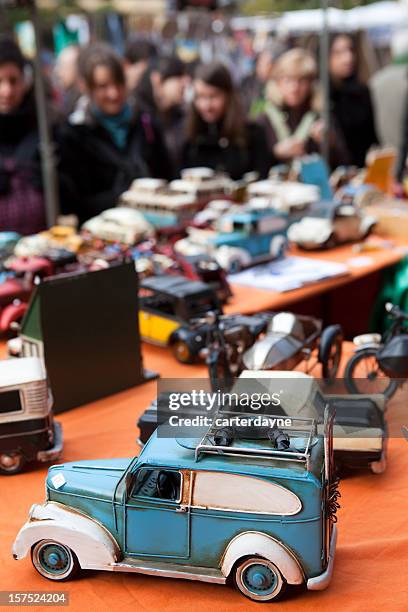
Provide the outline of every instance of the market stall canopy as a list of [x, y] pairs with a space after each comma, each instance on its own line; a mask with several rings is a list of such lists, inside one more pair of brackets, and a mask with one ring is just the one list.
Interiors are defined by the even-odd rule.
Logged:
[[[145, 14], [156, 15], [165, 13], [167, 6], [167, 0], [81, 0], [76, 0], [77, 6], [85, 11], [92, 12], [103, 9], [113, 9], [125, 14], [136, 14], [141, 15]], [[37, 0], [38, 7], [42, 9], [54, 9], [63, 4], [61, 0]]]
[[[396, 27], [408, 22], [408, 3], [389, 0], [384, 1], [364, 6], [358, 6], [348, 10], [333, 8], [328, 8], [328, 23], [331, 30], [345, 31], [368, 30], [373, 28]], [[320, 8], [311, 10], [299, 10], [284, 12], [279, 16], [269, 19], [262, 17], [233, 17], [231, 24], [234, 29], [250, 29], [258, 31], [275, 31], [282, 34], [290, 33], [295, 34], [314, 32], [320, 31], [323, 26], [323, 12]]]

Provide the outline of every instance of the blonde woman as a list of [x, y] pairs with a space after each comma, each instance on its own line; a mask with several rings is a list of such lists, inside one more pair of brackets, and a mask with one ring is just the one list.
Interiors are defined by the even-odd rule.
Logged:
[[[275, 65], [274, 78], [268, 87], [268, 101], [265, 107], [265, 112], [259, 117], [258, 122], [264, 127], [268, 145], [276, 163], [289, 162], [304, 155], [320, 151], [323, 137], [323, 123], [320, 117], [320, 101], [316, 86], [317, 68], [315, 59], [308, 51], [298, 48], [294, 48], [280, 56]], [[349, 157], [344, 141], [335, 126], [331, 124], [330, 133], [330, 165], [334, 167], [348, 163]]]

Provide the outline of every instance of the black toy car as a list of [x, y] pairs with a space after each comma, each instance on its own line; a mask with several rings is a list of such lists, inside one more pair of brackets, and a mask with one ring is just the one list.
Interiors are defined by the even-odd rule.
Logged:
[[[162, 275], [143, 279], [141, 283], [139, 321], [140, 332], [143, 340], [159, 345], [170, 346], [175, 357], [182, 363], [191, 363], [204, 356], [200, 353], [205, 346], [210, 324], [204, 322], [198, 326], [195, 321], [202, 318], [207, 312], [222, 313], [222, 307], [214, 290], [208, 285], [200, 281], [192, 281], [182, 276]], [[267, 319], [262, 315], [246, 316], [237, 314], [223, 317], [224, 328], [231, 333], [238, 326], [245, 329], [245, 348], [249, 347], [266, 327]]]

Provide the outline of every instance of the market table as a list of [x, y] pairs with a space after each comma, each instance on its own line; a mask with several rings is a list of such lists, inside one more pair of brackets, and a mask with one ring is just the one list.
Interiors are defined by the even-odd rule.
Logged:
[[[280, 293], [275, 291], [236, 285], [232, 285], [234, 296], [224, 310], [228, 313], [238, 312], [249, 314], [264, 310], [277, 310], [289, 308], [300, 314], [311, 314], [322, 317], [326, 324], [339, 322], [343, 324], [348, 338], [367, 329], [367, 323], [373, 300], [380, 286], [380, 273], [401, 260], [408, 251], [408, 237], [404, 240], [395, 238], [391, 239], [393, 246], [376, 250], [357, 252], [353, 245], [344, 245], [325, 251], [308, 252], [292, 247], [287, 254], [323, 260], [346, 264], [349, 273], [307, 285], [301, 288]], [[359, 306], [358, 313], [354, 310], [353, 317], [346, 317], [345, 313], [353, 300], [358, 300]]]
[[[325, 592], [305, 592], [302, 587], [288, 592], [287, 598], [275, 606], [279, 609], [308, 612], [316, 609], [367, 612], [389, 610], [408, 611], [408, 443], [401, 435], [401, 426], [408, 423], [406, 402], [401, 393], [389, 403], [388, 413], [390, 433], [388, 468], [384, 474], [376, 476], [367, 472], [356, 473], [341, 482], [341, 508], [338, 514], [339, 537], [332, 583]], [[73, 582], [54, 584], [43, 579], [36, 573], [28, 559], [17, 562], [12, 559], [10, 550], [15, 535], [25, 521], [31, 504], [43, 501], [46, 466], [37, 466], [20, 475], [0, 478], [0, 590], [26, 591], [31, 590], [66, 590], [70, 596], [69, 610], [114, 611], [130, 610], [196, 612], [259, 610], [259, 604], [251, 602], [229, 587], [181, 580], [157, 578], [141, 575], [104, 572], [87, 572]], [[128, 456], [138, 453], [136, 420], [155, 395], [157, 382], [154, 381], [57, 416], [63, 424], [65, 441], [63, 460], [67, 461]], [[159, 372], [164, 376], [187, 378], [205, 376], [207, 370], [202, 365], [182, 366], [164, 349], [144, 345], [144, 365]]]

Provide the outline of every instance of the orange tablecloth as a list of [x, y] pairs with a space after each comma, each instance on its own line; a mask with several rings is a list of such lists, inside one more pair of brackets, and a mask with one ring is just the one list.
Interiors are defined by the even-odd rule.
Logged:
[[[239, 312], [247, 314], [270, 309], [281, 309], [293, 304], [324, 293], [345, 285], [391, 266], [401, 260], [408, 246], [406, 241], [393, 239], [394, 247], [387, 249], [357, 253], [352, 245], [345, 245], [331, 249], [327, 251], [311, 252], [302, 251], [292, 247], [288, 255], [293, 255], [342, 263], [345, 263], [350, 273], [308, 285], [298, 289], [281, 293], [272, 291], [233, 285], [234, 296], [224, 310], [228, 313]], [[360, 257], [365, 259], [360, 261], [363, 265], [350, 265], [351, 260]], [[364, 262], [367, 257], [368, 261]]]
[[[358, 473], [342, 481], [338, 528], [339, 534], [334, 575], [331, 585], [325, 592], [305, 592], [302, 588], [293, 592], [274, 609], [308, 612], [318, 609], [356, 612], [391, 611], [408, 611], [408, 444], [403, 438], [392, 437], [390, 441], [388, 467], [383, 475], [375, 476], [367, 472]], [[46, 467], [38, 467], [15, 477], [2, 477], [0, 483], [0, 590], [67, 590], [70, 595], [70, 611], [139, 611], [210, 612], [239, 611], [260, 609], [260, 605], [251, 602], [229, 587], [179, 580], [157, 578], [139, 575], [93, 572], [85, 573], [77, 580], [57, 585], [46, 581], [37, 574], [28, 559], [17, 562], [12, 559], [10, 551], [14, 537], [26, 519], [30, 504], [43, 501]], [[67, 461], [84, 459], [131, 456], [138, 451], [136, 444], [136, 419], [156, 394], [155, 381], [58, 416], [64, 427], [65, 446], [63, 459]], [[204, 366], [182, 366], [164, 349], [144, 346], [145, 365], [171, 377], [197, 377], [205, 374]], [[408, 425], [407, 405], [397, 397], [389, 404], [388, 415], [392, 434], [400, 432], [402, 423]]]

